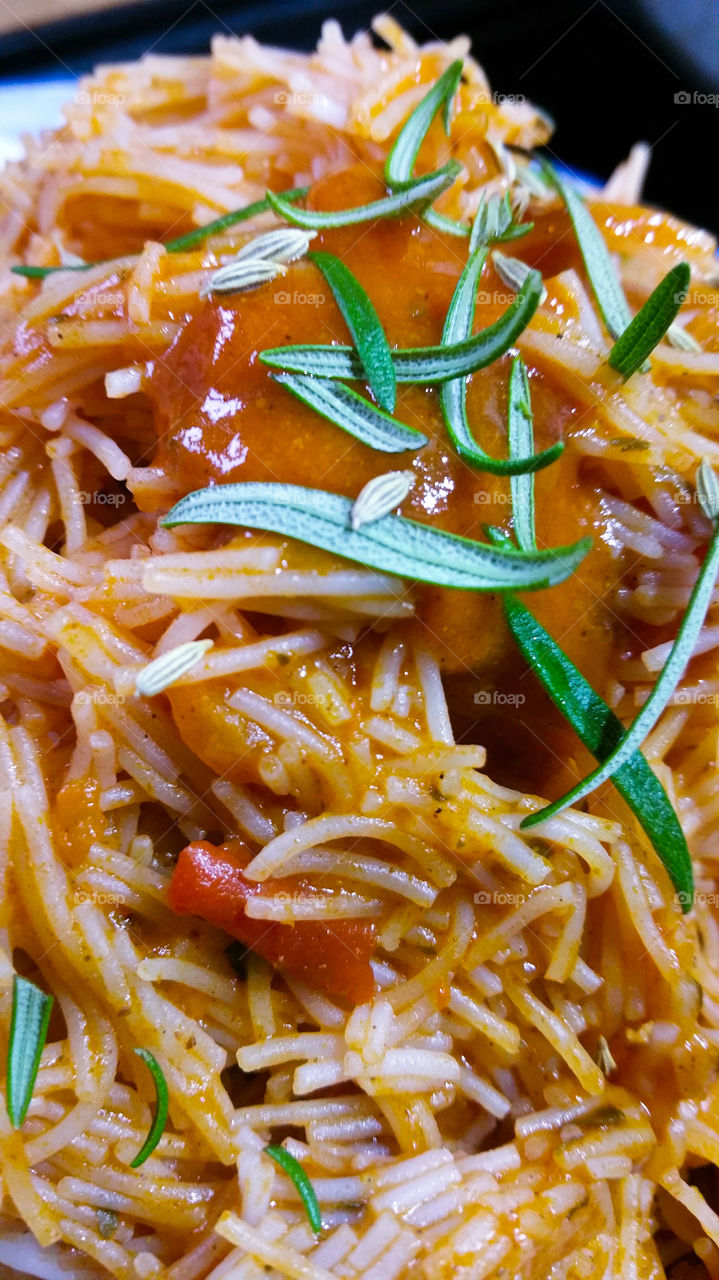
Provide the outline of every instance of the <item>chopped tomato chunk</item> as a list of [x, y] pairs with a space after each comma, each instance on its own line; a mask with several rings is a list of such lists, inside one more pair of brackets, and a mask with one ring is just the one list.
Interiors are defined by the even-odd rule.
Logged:
[[277, 878], [258, 883], [246, 878], [242, 871], [252, 855], [240, 840], [236, 840], [219, 847], [204, 841], [192, 842], [180, 853], [168, 891], [169, 904], [176, 913], [197, 915], [226, 932], [266, 959], [271, 965], [319, 988], [329, 995], [360, 1004], [372, 998], [373, 980], [370, 959], [374, 943], [374, 926], [366, 920], [336, 919], [331, 922], [301, 921], [293, 925], [248, 917], [245, 910], [249, 897], [296, 893], [310, 889], [295, 878]]

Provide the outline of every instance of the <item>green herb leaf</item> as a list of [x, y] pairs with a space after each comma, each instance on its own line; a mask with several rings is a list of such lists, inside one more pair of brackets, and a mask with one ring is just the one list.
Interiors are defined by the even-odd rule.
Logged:
[[160, 693], [193, 668], [203, 655], [214, 646], [211, 639], [201, 639], [180, 644], [153, 660], [137, 674], [135, 687], [138, 695], [149, 697]]
[[696, 480], [696, 492], [697, 500], [704, 514], [711, 520], [716, 520], [719, 516], [719, 482], [714, 471], [706, 459], [704, 459], [698, 469]]
[[428, 438], [416, 429], [396, 420], [376, 407], [358, 393], [339, 382], [286, 373], [273, 375], [273, 379], [331, 422], [369, 447], [383, 452], [394, 453], [423, 448], [428, 442]]
[[[267, 195], [256, 201], [221, 216], [213, 221], [182, 236], [168, 241], [165, 246], [167, 253], [183, 253], [194, 249], [210, 237], [221, 234], [232, 227], [270, 210], [270, 205]], [[302, 186], [279, 193], [285, 201], [294, 201], [304, 198], [309, 192], [309, 186]]]
[[[514, 596], [504, 596], [504, 607], [508, 625], [524, 657], [546, 691], [584, 744], [599, 761], [604, 761], [624, 738], [625, 730], [621, 721], [597, 694], [563, 651], [530, 612]], [[686, 840], [672, 805], [661, 783], [639, 750], [635, 750], [613, 774], [613, 783], [635, 815], [665, 867], [678, 894], [683, 911], [689, 911], [693, 896], [693, 878], [691, 860]]]
[[302, 1166], [285, 1148], [279, 1145], [269, 1145], [264, 1148], [265, 1152], [287, 1175], [294, 1185], [304, 1205], [311, 1228], [316, 1235], [321, 1233], [323, 1228], [320, 1208], [312, 1182]]
[[112, 1210], [107, 1210], [103, 1208], [99, 1208], [96, 1210], [98, 1223], [98, 1231], [102, 1239], [108, 1239], [112, 1237], [119, 1225], [119, 1219], [117, 1214]]
[[[531, 458], [534, 445], [533, 430], [533, 421], [529, 383], [523, 359], [519, 355], [512, 363], [508, 393], [508, 432], [510, 457], [516, 460]], [[520, 549], [527, 552], [536, 552], [534, 505], [534, 480], [533, 471], [522, 474], [513, 474], [510, 479], [515, 539]], [[557, 454], [557, 444], [545, 452]]]
[[152, 1075], [156, 1092], [156, 1105], [154, 1118], [148, 1135], [141, 1149], [130, 1163], [130, 1168], [138, 1168], [143, 1164], [156, 1148], [164, 1131], [167, 1121], [169, 1105], [169, 1097], [168, 1088], [164, 1074], [154, 1055], [148, 1050], [144, 1048], [135, 1048], [134, 1052], [146, 1063]]
[[[235, 211], [230, 212], [207, 224], [192, 231], [181, 237], [168, 241], [165, 246], [166, 251], [170, 253], [186, 252], [194, 249], [208, 238], [222, 233], [230, 227], [236, 225], [271, 209], [266, 196]], [[16, 265], [11, 268], [12, 273], [31, 279], [42, 279], [59, 271], [85, 271], [99, 265], [112, 262], [113, 258], [88, 263], [47, 267]], [[307, 195], [310, 188], [306, 186], [287, 190], [281, 194], [284, 199], [290, 201], [300, 199]]]
[[442, 214], [432, 207], [425, 212], [424, 221], [438, 231], [450, 234], [456, 237], [466, 237], [470, 235], [471, 230], [470, 226]]
[[691, 657], [709, 606], [719, 570], [719, 524], [717, 524], [671, 652], [647, 701], [633, 723], [602, 764], [563, 797], [526, 818], [522, 823], [522, 827], [533, 827], [583, 799], [609, 778], [629, 760], [653, 728], [672, 696]]
[[[492, 254], [492, 260], [495, 270], [504, 284], [517, 292], [526, 281], [531, 269], [526, 263], [519, 259], [504, 255], [498, 250], [494, 250]], [[542, 288], [541, 302], [545, 301], [547, 295], [546, 288]]]
[[615, 343], [608, 357], [608, 363], [626, 379], [643, 366], [645, 361], [659, 341], [663, 338], [678, 313], [685, 298], [690, 280], [690, 267], [685, 261], [670, 270], [653, 292]]
[[[512, 304], [495, 323], [460, 342], [435, 346], [390, 350], [397, 382], [436, 384], [467, 375], [492, 363], [507, 351], [528, 325], [538, 306], [543, 286], [540, 273], [531, 271]], [[353, 347], [327, 344], [308, 344], [268, 349], [260, 353], [260, 361], [273, 367], [315, 377], [361, 379], [363, 375], [362, 365]]]
[[502, 198], [498, 194], [490, 195], [488, 200], [483, 192], [472, 227], [470, 239], [470, 253], [480, 246], [516, 239], [528, 234], [533, 228], [533, 223], [519, 223], [515, 222], [509, 194], [507, 191]]
[[352, 501], [329, 492], [288, 484], [249, 482], [214, 486], [192, 493], [175, 505], [161, 523], [167, 527], [185, 523], [214, 523], [243, 526], [281, 534], [371, 567], [411, 579], [443, 586], [482, 591], [538, 589], [562, 581], [576, 569], [592, 543], [586, 538], [568, 547], [558, 547], [528, 555], [515, 549], [498, 548], [449, 533], [400, 516], [388, 515], [356, 530], [350, 529]]
[[462, 60], [456, 60], [447, 68], [412, 112], [401, 129], [387, 157], [385, 165], [385, 178], [387, 185], [393, 188], [406, 184], [412, 177], [414, 166], [421, 146], [438, 110], [444, 105], [444, 132], [450, 133], [452, 101], [461, 79], [463, 64]]
[[349, 330], [363, 367], [364, 375], [380, 407], [390, 413], [394, 411], [396, 400], [396, 378], [389, 345], [377, 313], [370, 299], [360, 283], [346, 265], [338, 258], [326, 252], [311, 252], [308, 257], [321, 271], [328, 283]]
[[458, 162], [451, 160], [439, 170], [417, 179], [385, 198], [347, 209], [332, 211], [300, 210], [281, 197], [268, 192], [267, 198], [273, 210], [291, 224], [311, 230], [317, 230], [354, 225], [384, 217], [397, 216], [407, 212], [420, 210], [430, 203], [451, 186], [461, 169]]
[[[558, 444], [541, 454], [530, 457], [498, 460], [485, 453], [476, 442], [470, 429], [466, 409], [466, 380], [464, 376], [444, 383], [440, 391], [440, 405], [448, 433], [460, 456], [472, 466], [497, 475], [512, 475], [519, 471], [538, 470], [554, 461], [562, 451], [564, 445]], [[451, 348], [470, 338], [471, 334], [477, 287], [487, 253], [486, 247], [480, 246], [470, 257], [458, 282], [446, 316], [443, 334], [443, 342], [447, 348]]]
[[350, 514], [350, 522], [352, 530], [357, 530], [363, 525], [374, 521], [390, 513], [403, 502], [413, 487], [417, 477], [413, 471], [393, 471], [374, 477], [366, 483], [353, 503]]
[[8, 1116], [14, 1128], [19, 1129], [22, 1125], [31, 1101], [39, 1067], [41, 1055], [45, 1044], [54, 999], [25, 978], [15, 975], [14, 979], [9, 1046], [8, 1050], [6, 1092]]
[[620, 283], [614, 270], [606, 244], [590, 213], [574, 188], [560, 176], [548, 162], [544, 161], [542, 167], [544, 175], [561, 196], [569, 213], [585, 266], [596, 300], [608, 330], [614, 339], [619, 338], [631, 321], [631, 314]]

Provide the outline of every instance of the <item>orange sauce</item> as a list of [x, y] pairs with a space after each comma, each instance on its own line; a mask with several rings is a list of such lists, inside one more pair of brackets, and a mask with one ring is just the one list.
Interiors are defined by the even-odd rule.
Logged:
[[[317, 415], [275, 382], [257, 353], [266, 348], [306, 342], [349, 342], [349, 333], [323, 276], [311, 262], [293, 264], [285, 278], [243, 295], [208, 300], [184, 327], [168, 353], [156, 363], [150, 387], [159, 442], [157, 460], [172, 478], [178, 495], [210, 483], [247, 480], [292, 482], [354, 497], [370, 478], [391, 468], [413, 468], [418, 479], [400, 514], [481, 540], [483, 523], [505, 523], [509, 507], [509, 481], [471, 468], [457, 456], [447, 437], [435, 389], [399, 385], [395, 417], [426, 432], [430, 443], [418, 452], [388, 455], [369, 449]], [[448, 305], [466, 257], [466, 243], [433, 231], [413, 216], [322, 232], [312, 244], [341, 256], [362, 283], [377, 308], [390, 343], [396, 347], [439, 343]], [[500, 664], [508, 647], [498, 599], [492, 596], [426, 587], [418, 592], [418, 618], [447, 673], [465, 674]], [[601, 602], [613, 580], [608, 552], [595, 537], [595, 550], [569, 585], [534, 597], [544, 620], [566, 638], [569, 651], [600, 682], [614, 628]], [[537, 526], [540, 546], [562, 545], [599, 530], [596, 496], [570, 447], [560, 461], [537, 476]], [[468, 412], [479, 443], [493, 456], [506, 457], [506, 391], [509, 355], [469, 379]], [[537, 450], [570, 436], [577, 408], [536, 368], [530, 368]], [[310, 203], [318, 209], [340, 208], [365, 203], [384, 194], [383, 183], [362, 165], [316, 183]], [[488, 288], [480, 287], [476, 328], [492, 324], [506, 308], [505, 298], [491, 296], [503, 287], [487, 266]]]

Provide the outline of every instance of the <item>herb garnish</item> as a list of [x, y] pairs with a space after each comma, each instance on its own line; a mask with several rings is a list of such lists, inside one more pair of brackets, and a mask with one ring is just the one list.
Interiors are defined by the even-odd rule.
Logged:
[[267, 198], [274, 212], [291, 224], [310, 230], [319, 230], [354, 225], [384, 217], [399, 215], [406, 212], [423, 209], [452, 185], [461, 169], [457, 161], [451, 160], [438, 170], [415, 180], [386, 197], [361, 205], [342, 210], [326, 211], [300, 209], [282, 197], [268, 191]]
[[533, 827], [581, 800], [614, 774], [629, 761], [656, 723], [672, 696], [691, 657], [710, 604], [719, 569], [719, 486], [708, 464], [705, 460], [701, 465], [700, 492], [708, 495], [706, 513], [715, 524], [711, 541], [669, 656], [650, 695], [639, 714], [610, 752], [602, 764], [561, 798], [524, 819], [522, 827]]
[[643, 306], [616, 341], [608, 357], [608, 363], [626, 379], [643, 366], [645, 361], [659, 341], [664, 337], [677, 315], [685, 298], [690, 280], [690, 267], [685, 261], [671, 269], [649, 296]]
[[[528, 665], [585, 746], [602, 762], [625, 734], [624, 726], [529, 610], [511, 592], [503, 596], [504, 613], [509, 628]], [[673, 807], [662, 785], [640, 751], [636, 750], [614, 775], [614, 784], [648, 836], [677, 890], [683, 911], [689, 911], [693, 898], [693, 872], [687, 842]], [[509, 391], [509, 425], [510, 455], [533, 449], [533, 429], [529, 387], [520, 357], [513, 365]], [[531, 550], [536, 544], [534, 521], [534, 475], [530, 473], [512, 480], [513, 514], [515, 537], [520, 548]], [[488, 529], [488, 535], [498, 545], [512, 546], [509, 536], [497, 529]], [[704, 484], [713, 481], [716, 486], [716, 505], [719, 509], [719, 486], [713, 473], [708, 467], [702, 474]]]
[[[585, 745], [599, 761], [604, 761], [626, 734], [623, 724], [533, 615], [514, 596], [504, 596], [505, 615], [512, 634], [527, 662], [554, 703]], [[662, 784], [639, 750], [635, 751], [613, 774], [613, 783], [637, 818], [669, 874], [684, 911], [690, 910], [693, 894], [693, 877], [691, 860], [686, 840], [673, 807]]]
[[317, 1235], [321, 1233], [323, 1229], [321, 1213], [316, 1193], [309, 1177], [300, 1163], [282, 1146], [273, 1144], [265, 1147], [264, 1151], [287, 1175], [295, 1186], [305, 1208], [312, 1231]]
[[[516, 463], [524, 459], [531, 459], [534, 445], [532, 415], [529, 382], [524, 362], [520, 355], [513, 361], [510, 375], [508, 393], [508, 435], [510, 456]], [[526, 552], [536, 552], [533, 471], [511, 474], [510, 483], [515, 538], [520, 549]], [[544, 452], [551, 455], [550, 462], [564, 447], [560, 442]]]
[[338, 258], [326, 252], [314, 252], [309, 254], [309, 258], [321, 271], [328, 283], [349, 330], [362, 365], [365, 378], [380, 407], [390, 413], [394, 411], [396, 400], [396, 378], [389, 345], [378, 315], [370, 299], [360, 283], [346, 265]]
[[[385, 180], [390, 190], [395, 191], [403, 187], [412, 180], [414, 166], [421, 146], [440, 107], [443, 106], [443, 122], [446, 135], [450, 132], [452, 103], [462, 75], [463, 64], [460, 59], [450, 65], [425, 95], [407, 119], [390, 150], [385, 165]], [[464, 224], [447, 217], [430, 208], [424, 213], [424, 220], [436, 229], [457, 236], [469, 235], [470, 228]]]
[[204, 654], [213, 647], [213, 641], [209, 639], [201, 639], [178, 645], [153, 660], [138, 673], [135, 684], [136, 694], [147, 697], [153, 696], [163, 691], [192, 669]]
[[161, 522], [166, 528], [185, 523], [213, 523], [243, 526], [281, 534], [377, 569], [436, 585], [481, 591], [530, 590], [559, 583], [571, 574], [587, 553], [592, 541], [586, 537], [573, 545], [528, 554], [518, 550], [481, 543], [397, 515], [387, 515], [356, 530], [350, 529], [352, 501], [332, 493], [290, 484], [266, 482], [214, 485], [182, 498]]
[[350, 513], [350, 525], [353, 530], [357, 530], [363, 525], [374, 521], [390, 513], [403, 502], [411, 490], [417, 477], [413, 471], [393, 471], [374, 477], [363, 486], [353, 504]]
[[[269, 199], [265, 196], [260, 199], [238, 209], [230, 212], [180, 237], [170, 240], [164, 245], [167, 253], [182, 253], [193, 250], [207, 239], [222, 233], [231, 227], [270, 210]], [[51, 274], [61, 271], [86, 271], [96, 266], [111, 263], [115, 259], [106, 259], [88, 263], [42, 267], [38, 266], [14, 265], [10, 270], [15, 274], [32, 279], [42, 279]], [[309, 187], [305, 186], [286, 190], [281, 193], [284, 199], [289, 201], [301, 199], [309, 193]]]
[[[538, 455], [502, 460], [494, 458], [484, 452], [474, 438], [469, 426], [466, 409], [466, 380], [464, 376], [444, 383], [440, 391], [440, 406], [449, 435], [459, 455], [473, 467], [498, 475], [511, 475], [521, 471], [538, 470], [554, 461], [564, 449], [561, 442]], [[443, 333], [443, 342], [448, 348], [470, 337], [472, 327], [477, 287], [487, 254], [486, 247], [480, 246], [471, 255], [458, 282], [447, 313]]]
[[631, 322], [632, 317], [620, 283], [614, 270], [606, 244], [588, 209], [572, 185], [564, 180], [548, 162], [544, 161], [542, 165], [543, 174], [561, 196], [571, 219], [588, 276], [599, 308], [608, 330], [616, 341]]
[[[532, 270], [518, 292], [515, 300], [496, 322], [462, 341], [426, 347], [390, 349], [397, 382], [435, 384], [465, 376], [492, 363], [507, 351], [528, 325], [539, 303], [543, 286], [540, 274]], [[362, 363], [352, 347], [328, 344], [307, 344], [263, 350], [259, 356], [261, 362], [275, 368], [322, 378], [346, 378], [358, 380], [363, 376]]]
[[130, 1163], [130, 1168], [138, 1168], [143, 1164], [156, 1148], [163, 1134], [167, 1121], [169, 1105], [169, 1095], [167, 1083], [163, 1071], [153, 1054], [148, 1049], [137, 1047], [133, 1052], [147, 1064], [153, 1078], [156, 1092], [156, 1105], [154, 1118], [146, 1139], [141, 1149]]
[[517, 239], [529, 233], [534, 227], [534, 223], [517, 223], [514, 218], [509, 192], [505, 192], [504, 196], [492, 195], [487, 199], [483, 191], [472, 227], [470, 239], [470, 253], [481, 244], [488, 245]]
[[273, 379], [327, 419], [369, 447], [385, 452], [399, 452], [423, 448], [428, 442], [428, 438], [416, 429], [394, 419], [343, 383], [287, 373], [272, 375]]
[[22, 1126], [31, 1101], [39, 1067], [41, 1055], [45, 1044], [54, 999], [22, 976], [14, 975], [12, 1009], [7, 1064], [6, 1095], [8, 1115], [15, 1130]]

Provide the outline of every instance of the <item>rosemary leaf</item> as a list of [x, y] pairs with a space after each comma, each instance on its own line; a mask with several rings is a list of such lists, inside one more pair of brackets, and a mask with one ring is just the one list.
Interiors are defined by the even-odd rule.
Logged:
[[585, 538], [569, 547], [557, 547], [529, 554], [513, 549], [487, 545], [394, 514], [385, 516], [357, 530], [350, 529], [352, 501], [332, 493], [289, 484], [248, 482], [211, 486], [182, 498], [162, 521], [166, 528], [185, 523], [218, 523], [258, 529], [290, 537], [373, 568], [435, 585], [482, 591], [531, 590], [561, 582], [573, 572], [589, 550], [592, 540]]
[[311, 230], [317, 230], [354, 225], [384, 217], [391, 217], [414, 211], [420, 211], [451, 186], [461, 169], [458, 162], [451, 160], [439, 170], [417, 179], [382, 199], [348, 209], [332, 211], [300, 210], [282, 197], [269, 192], [267, 198], [274, 212], [291, 224]]
[[571, 184], [564, 180], [546, 160], [541, 168], [547, 180], [560, 194], [570, 216], [588, 276], [599, 308], [608, 330], [616, 341], [631, 322], [631, 314], [620, 283], [613, 267], [607, 247], [601, 234], [585, 204]]
[[22, 1125], [31, 1101], [39, 1067], [41, 1055], [45, 1044], [54, 999], [22, 976], [14, 975], [12, 1008], [7, 1062], [6, 1095], [8, 1115], [13, 1128], [19, 1129]]
[[[527, 326], [538, 306], [542, 288], [541, 275], [533, 270], [518, 291], [516, 299], [496, 322], [474, 335], [456, 343], [420, 348], [392, 349], [391, 353], [397, 382], [436, 384], [467, 375], [492, 363], [507, 351]], [[268, 349], [260, 353], [260, 361], [275, 368], [315, 377], [361, 379], [363, 372], [361, 361], [352, 347], [329, 344], [308, 344]]]
[[401, 129], [387, 157], [385, 165], [385, 179], [388, 186], [394, 188], [405, 184], [411, 180], [415, 163], [421, 146], [439, 108], [444, 107], [444, 131], [449, 134], [452, 101], [461, 79], [463, 64], [462, 60], [456, 60], [447, 68], [412, 112]]
[[690, 279], [690, 267], [685, 261], [671, 269], [650, 295], [644, 304], [614, 344], [608, 356], [608, 363], [626, 379], [643, 366], [653, 349], [664, 336], [677, 315], [685, 298]]
[[341, 382], [285, 373], [272, 375], [277, 382], [331, 422], [369, 447], [386, 453], [395, 453], [422, 448], [428, 443], [427, 437], [416, 429], [397, 421]]
[[[600, 762], [607, 759], [626, 734], [624, 726], [534, 616], [514, 596], [504, 596], [504, 610], [511, 632], [527, 662], [552, 700], [585, 745]], [[693, 878], [691, 860], [685, 837], [670, 801], [661, 783], [639, 750], [635, 749], [613, 774], [613, 783], [634, 813], [664, 865], [678, 894], [682, 910], [689, 911], [693, 896]]]
[[[470, 430], [466, 409], [466, 380], [464, 376], [443, 383], [440, 390], [440, 404], [448, 434], [461, 457], [475, 468], [497, 475], [511, 475], [523, 471], [538, 470], [554, 461], [562, 451], [563, 445], [556, 445], [542, 454], [505, 460], [496, 459], [485, 453], [477, 443]], [[443, 342], [448, 349], [467, 339], [471, 333], [478, 281], [487, 255], [487, 249], [480, 245], [470, 257], [457, 285], [446, 316], [443, 334]]]
[[143, 1164], [156, 1148], [163, 1134], [167, 1121], [169, 1106], [169, 1093], [167, 1083], [163, 1071], [153, 1054], [145, 1048], [135, 1048], [134, 1053], [144, 1061], [151, 1073], [155, 1087], [156, 1095], [155, 1115], [146, 1139], [140, 1150], [130, 1163], [131, 1168], [138, 1168]]
[[656, 723], [672, 696], [691, 657], [709, 606], [719, 570], [719, 519], [714, 515], [715, 526], [712, 538], [672, 649], [647, 701], [633, 723], [600, 766], [561, 798], [524, 819], [522, 827], [533, 827], [583, 799], [614, 774], [632, 757]]
[[282, 1145], [269, 1145], [264, 1148], [265, 1153], [277, 1164], [290, 1179], [294, 1185], [305, 1208], [311, 1229], [315, 1235], [321, 1234], [323, 1228], [320, 1208], [315, 1190], [309, 1177], [300, 1163]]
[[326, 252], [314, 252], [309, 255], [310, 259], [321, 271], [328, 283], [349, 330], [361, 362], [366, 380], [380, 407], [390, 413], [394, 411], [396, 400], [396, 378], [389, 345], [377, 313], [370, 299], [360, 283], [346, 265], [338, 258]]

